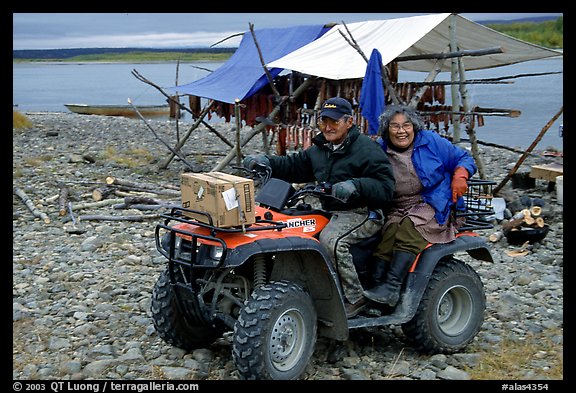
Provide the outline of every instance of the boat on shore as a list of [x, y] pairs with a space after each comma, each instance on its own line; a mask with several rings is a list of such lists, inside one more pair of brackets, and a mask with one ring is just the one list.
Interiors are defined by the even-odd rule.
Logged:
[[134, 108], [136, 108], [141, 115], [145, 117], [169, 116], [170, 112], [170, 107], [168, 104], [158, 105], [135, 105], [134, 107], [130, 105], [99, 105], [77, 104], [64, 104], [69, 111], [79, 114], [92, 115], [119, 116], [128, 117], [138, 117], [138, 115]]

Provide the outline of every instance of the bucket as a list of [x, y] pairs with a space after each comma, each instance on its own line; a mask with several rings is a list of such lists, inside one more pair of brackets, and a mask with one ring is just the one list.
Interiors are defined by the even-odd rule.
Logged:
[[563, 175], [556, 177], [556, 184], [557, 200], [558, 204], [563, 205]]

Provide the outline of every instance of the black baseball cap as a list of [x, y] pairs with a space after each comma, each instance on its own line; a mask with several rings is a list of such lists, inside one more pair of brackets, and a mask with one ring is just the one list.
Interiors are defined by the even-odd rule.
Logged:
[[326, 100], [322, 106], [321, 113], [320, 111], [319, 117], [328, 117], [335, 120], [339, 120], [343, 115], [352, 115], [352, 107], [348, 100], [340, 97], [334, 97]]

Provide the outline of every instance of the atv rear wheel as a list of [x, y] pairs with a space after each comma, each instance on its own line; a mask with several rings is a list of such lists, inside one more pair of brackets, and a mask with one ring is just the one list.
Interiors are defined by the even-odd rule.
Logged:
[[316, 311], [310, 295], [293, 283], [281, 281], [270, 283], [256, 288], [242, 310], [239, 317], [234, 326], [233, 349], [233, 357], [237, 368], [245, 379], [264, 379], [281, 380], [298, 379], [304, 371], [313, 353], [316, 340]]
[[153, 288], [151, 304], [151, 312], [153, 323], [160, 338], [169, 344], [176, 347], [187, 350], [204, 347], [210, 344], [220, 335], [221, 331], [205, 324], [201, 322], [193, 322], [193, 324], [189, 321], [202, 321], [201, 315], [192, 315], [187, 318], [178, 305], [173, 287], [170, 284], [169, 272], [167, 268], [160, 275]]
[[440, 261], [433, 272], [422, 298], [417, 311], [412, 320], [402, 325], [403, 332], [413, 343], [418, 350], [430, 353], [454, 353], [461, 350], [472, 341], [480, 329], [484, 319], [485, 303], [485, 297], [484, 288], [480, 278], [473, 268], [462, 262], [452, 258], [444, 261]]

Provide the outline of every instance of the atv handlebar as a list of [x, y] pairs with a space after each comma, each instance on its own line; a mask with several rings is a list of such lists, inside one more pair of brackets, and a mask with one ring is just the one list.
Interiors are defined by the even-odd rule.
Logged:
[[308, 196], [312, 196], [322, 200], [330, 199], [335, 200], [341, 202], [345, 202], [342, 200], [332, 195], [332, 184], [328, 182], [323, 182], [316, 184], [308, 184], [296, 191], [293, 196], [290, 197], [286, 203], [287, 207], [292, 207], [299, 201]]
[[272, 169], [268, 166], [259, 163], [255, 163], [254, 169], [250, 169], [243, 166], [238, 166], [234, 165], [230, 166], [234, 169], [242, 171], [249, 175], [255, 180], [258, 180], [262, 185], [266, 183], [270, 178], [272, 174]]
[[[312, 196], [321, 200], [332, 199], [343, 203], [347, 202], [332, 195], [332, 184], [328, 182], [323, 182], [316, 184], [308, 184], [299, 189], [290, 197], [286, 203], [286, 207], [292, 207], [306, 196]], [[254, 180], [259, 180], [261, 185], [266, 184], [272, 176], [272, 170], [269, 166], [257, 163], [255, 163], [254, 168], [250, 169], [243, 166], [239, 166], [231, 165], [232, 168], [242, 171], [251, 176]]]

